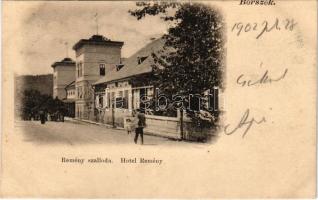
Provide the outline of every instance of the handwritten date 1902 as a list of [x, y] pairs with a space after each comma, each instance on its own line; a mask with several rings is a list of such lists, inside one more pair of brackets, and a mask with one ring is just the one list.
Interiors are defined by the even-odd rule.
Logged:
[[245, 23], [239, 22], [234, 24], [231, 30], [231, 31], [236, 33], [237, 36], [240, 36], [242, 32], [243, 33], [252, 32], [256, 32], [257, 34], [256, 39], [258, 39], [265, 33], [273, 31], [279, 31], [284, 30], [289, 31], [293, 31], [295, 27], [298, 24], [293, 20], [295, 19], [291, 19], [279, 20], [277, 17], [275, 21], [275, 22], [271, 24], [266, 20], [264, 20], [261, 24], [259, 23]]

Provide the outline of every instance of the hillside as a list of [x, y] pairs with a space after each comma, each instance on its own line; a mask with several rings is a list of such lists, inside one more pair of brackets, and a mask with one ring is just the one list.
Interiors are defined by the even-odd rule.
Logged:
[[15, 79], [15, 91], [18, 96], [25, 90], [31, 89], [38, 90], [40, 93], [50, 95], [52, 96], [53, 94], [53, 76], [52, 74], [48, 74], [46, 75], [30, 75], [16, 76]]
[[14, 86], [15, 90], [14, 93], [15, 103], [15, 107], [16, 115], [20, 109], [21, 101], [20, 101], [24, 91], [27, 90], [33, 89], [38, 91], [42, 94], [46, 94], [52, 96], [53, 96], [53, 74], [48, 74], [44, 75], [29, 75], [15, 76], [14, 81]]

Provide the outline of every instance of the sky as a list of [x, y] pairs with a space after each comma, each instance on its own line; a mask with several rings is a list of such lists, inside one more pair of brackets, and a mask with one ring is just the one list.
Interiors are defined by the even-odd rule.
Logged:
[[150, 38], [158, 38], [166, 32], [169, 25], [161, 20], [158, 16], [154, 17], [150, 16], [138, 21], [137, 19], [129, 14], [127, 10], [136, 8], [135, 2], [102, 2], [63, 1], [59, 2], [29, 2], [28, 4], [18, 3], [14, 5], [16, 13], [9, 13], [6, 17], [9, 22], [13, 22], [17, 24], [16, 28], [18, 32], [16, 35], [19, 39], [15, 39], [16, 47], [16, 55], [19, 65], [14, 67], [18, 69], [16, 73], [19, 75], [26, 74], [43, 74], [52, 73], [51, 64], [62, 59], [67, 56], [75, 60], [75, 53], [72, 47], [75, 43], [81, 39], [88, 39], [97, 32], [95, 16], [97, 12], [98, 18], [98, 33], [112, 40], [121, 41], [125, 43], [122, 49], [122, 57], [128, 57], [151, 41]]

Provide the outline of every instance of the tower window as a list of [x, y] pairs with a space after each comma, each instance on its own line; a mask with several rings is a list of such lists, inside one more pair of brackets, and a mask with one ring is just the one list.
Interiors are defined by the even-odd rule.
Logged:
[[100, 74], [101, 76], [105, 76], [105, 64], [100, 64], [99, 66], [100, 70]]
[[81, 77], [83, 74], [83, 66], [81, 62], [80, 61], [77, 65], [78, 69], [77, 68], [77, 73], [78, 77]]
[[80, 77], [84, 76], [83, 75], [83, 67], [81, 62], [79, 66], [80, 66], [80, 70], [79, 68], [80, 72]]

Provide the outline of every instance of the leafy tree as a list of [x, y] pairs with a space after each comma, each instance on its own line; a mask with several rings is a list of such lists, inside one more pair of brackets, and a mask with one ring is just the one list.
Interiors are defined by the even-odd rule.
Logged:
[[183, 108], [191, 118], [193, 122], [202, 127], [213, 127], [214, 123], [218, 117], [218, 112], [209, 110], [205, 105], [206, 99], [202, 99], [195, 103], [200, 105], [199, 110], [212, 114], [204, 115], [214, 119], [209, 121], [202, 117], [201, 113], [190, 108], [189, 96], [190, 94], [203, 96], [204, 92], [208, 91], [215, 86], [222, 87], [222, 76], [224, 49], [224, 41], [223, 34], [225, 25], [222, 17], [220, 13], [217, 9], [207, 5], [199, 3], [157, 2], [137, 2], [137, 9], [129, 12], [139, 20], [149, 15], [160, 15], [163, 20], [171, 24], [167, 34], [163, 35], [165, 42], [162, 52], [152, 54], [155, 61], [153, 68], [154, 72], [153, 84], [159, 87], [161, 92], [170, 97], [176, 94], [182, 97], [183, 104]]
[[39, 91], [30, 89], [32, 90], [25, 90], [22, 97], [22, 115], [23, 119], [27, 119], [35, 115], [41, 110], [51, 113], [55, 113], [57, 111], [64, 113], [66, 112], [65, 103], [58, 99], [54, 99], [50, 96], [45, 94], [41, 94]]

